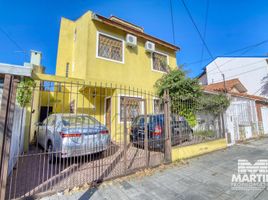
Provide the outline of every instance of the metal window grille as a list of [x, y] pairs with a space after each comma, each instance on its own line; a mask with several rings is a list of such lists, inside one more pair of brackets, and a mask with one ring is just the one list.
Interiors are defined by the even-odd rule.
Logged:
[[123, 54], [122, 41], [115, 39], [105, 35], [99, 34], [98, 52], [98, 56], [114, 60], [119, 61], [123, 61]]
[[[132, 121], [135, 117], [139, 115], [141, 111], [141, 98], [127, 97], [120, 97], [120, 120], [123, 121], [124, 121], [124, 109], [126, 109], [126, 120], [128, 121]], [[126, 105], [124, 108], [124, 101], [126, 101]]]
[[167, 72], [167, 56], [154, 52], [153, 51], [152, 57], [153, 55], [153, 69], [156, 70], [160, 71]]

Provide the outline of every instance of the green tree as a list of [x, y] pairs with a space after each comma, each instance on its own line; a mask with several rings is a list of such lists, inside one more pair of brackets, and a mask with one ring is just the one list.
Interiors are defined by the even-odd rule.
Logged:
[[203, 94], [200, 98], [198, 105], [198, 110], [203, 113], [212, 114], [215, 116], [217, 116], [222, 113], [228, 108], [230, 104], [230, 100], [228, 98], [225, 94], [221, 93], [222, 94]]
[[186, 76], [185, 70], [179, 69], [174, 69], [169, 71], [169, 73], [165, 74], [155, 83], [155, 87], [158, 95], [161, 97], [163, 96], [165, 90], [169, 90], [169, 93], [171, 101], [171, 111], [185, 117], [190, 125], [193, 126], [196, 124], [195, 112], [196, 113], [198, 107], [198, 103], [199, 99], [202, 94], [202, 91], [197, 79], [192, 79]]
[[215, 121], [216, 118], [218, 118], [218, 123], [219, 131], [222, 131], [222, 127], [224, 130], [223, 121], [224, 121], [223, 116], [223, 112], [229, 107], [230, 103], [230, 101], [228, 97], [224, 94], [223, 93], [219, 94], [206, 94], [204, 93], [200, 98], [198, 110], [200, 113], [209, 114], [213, 116]]

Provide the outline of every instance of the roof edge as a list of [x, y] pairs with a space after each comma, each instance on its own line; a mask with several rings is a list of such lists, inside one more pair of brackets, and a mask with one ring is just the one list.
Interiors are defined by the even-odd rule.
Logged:
[[122, 30], [133, 34], [137, 36], [153, 42], [171, 49], [175, 51], [179, 51], [180, 49], [179, 47], [172, 44], [163, 40], [159, 39], [155, 37], [140, 31], [136, 30], [136, 29], [118, 22], [107, 18], [98, 14], [94, 13], [92, 13], [92, 19], [117, 28]]

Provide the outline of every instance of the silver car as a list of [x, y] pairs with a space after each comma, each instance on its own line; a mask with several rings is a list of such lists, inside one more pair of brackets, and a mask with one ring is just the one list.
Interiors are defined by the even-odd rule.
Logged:
[[50, 158], [50, 162], [54, 160], [55, 157], [60, 157], [64, 158], [83, 155], [91, 154], [104, 151], [109, 147], [111, 141], [110, 136], [108, 129], [94, 118], [88, 115], [84, 114], [53, 114], [48, 117], [41, 123], [37, 124], [36, 131], [36, 136], [37, 141], [43, 148], [49, 152]]

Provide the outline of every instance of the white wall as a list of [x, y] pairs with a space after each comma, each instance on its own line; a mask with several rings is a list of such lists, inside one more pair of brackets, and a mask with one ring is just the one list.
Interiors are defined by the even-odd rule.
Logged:
[[22, 109], [18, 104], [16, 104], [14, 112], [13, 125], [12, 130], [12, 134], [10, 150], [10, 156], [8, 165], [8, 174], [10, 174], [18, 159], [18, 157], [21, 153], [22, 155], [24, 144], [24, 137], [25, 127], [26, 109]]
[[[23, 152], [24, 140], [25, 121], [26, 109], [22, 109], [16, 102], [14, 113], [13, 123], [12, 130], [12, 135], [10, 147], [10, 152], [8, 164], [8, 174], [10, 174], [12, 170], [18, 159], [18, 156]], [[0, 105], [1, 105], [3, 90], [3, 83], [2, 85], [3, 80], [0, 80]]]
[[267, 57], [218, 57], [212, 62], [206, 66], [207, 80], [207, 84], [222, 82], [223, 80], [222, 76], [214, 62], [216, 62], [220, 69], [224, 73], [226, 81], [234, 78], [238, 78], [247, 89], [249, 94], [261, 95], [262, 79], [268, 75], [268, 65], [266, 61]]

